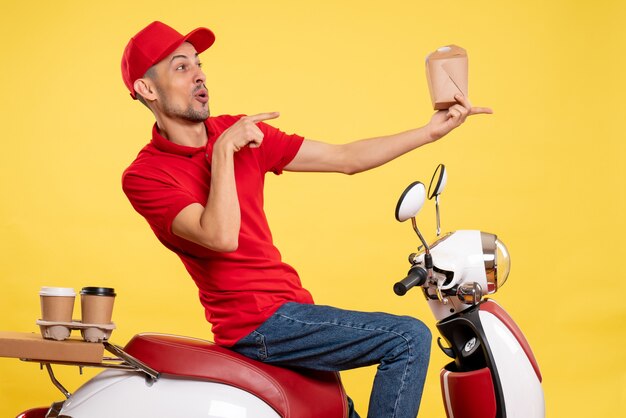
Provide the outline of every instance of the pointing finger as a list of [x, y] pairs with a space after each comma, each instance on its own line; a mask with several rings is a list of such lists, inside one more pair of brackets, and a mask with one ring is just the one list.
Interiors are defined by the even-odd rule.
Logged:
[[493, 109], [486, 107], [472, 107], [470, 102], [466, 96], [460, 94], [456, 94], [454, 97], [457, 102], [464, 107], [469, 110], [469, 115], [478, 114], [493, 114]]
[[254, 115], [248, 116], [248, 119], [255, 123], [267, 120], [278, 118], [281, 114], [278, 112], [271, 112], [267, 113], [261, 113]]
[[475, 114], [493, 114], [493, 110], [491, 108], [485, 107], [472, 107], [470, 111], [470, 114], [474, 115]]

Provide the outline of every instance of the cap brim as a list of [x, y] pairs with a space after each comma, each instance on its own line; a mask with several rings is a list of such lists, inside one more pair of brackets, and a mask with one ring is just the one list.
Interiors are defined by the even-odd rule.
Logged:
[[201, 53], [207, 49], [213, 44], [215, 40], [215, 36], [212, 31], [207, 28], [202, 27], [194, 30], [189, 33], [184, 37], [183, 42], [188, 42], [192, 44], [198, 53]]

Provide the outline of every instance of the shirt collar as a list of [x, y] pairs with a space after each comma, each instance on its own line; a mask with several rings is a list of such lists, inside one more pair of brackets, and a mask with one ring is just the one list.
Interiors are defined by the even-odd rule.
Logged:
[[153, 146], [161, 151], [178, 155], [190, 156], [200, 152], [204, 152], [208, 148], [212, 141], [213, 133], [212, 127], [210, 121], [211, 117], [204, 121], [207, 130], [208, 140], [207, 145], [199, 147], [191, 147], [177, 144], [170, 141], [160, 134], [157, 128], [157, 124], [155, 123], [152, 130], [152, 138], [151, 142]]

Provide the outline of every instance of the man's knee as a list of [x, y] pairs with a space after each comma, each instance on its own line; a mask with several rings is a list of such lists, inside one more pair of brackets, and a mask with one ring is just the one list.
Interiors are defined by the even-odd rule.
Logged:
[[432, 339], [432, 334], [429, 328], [421, 321], [415, 318], [406, 316], [407, 317], [403, 317], [403, 332], [412, 345], [419, 347], [427, 353], [429, 353]]
[[429, 360], [432, 336], [428, 327], [422, 322], [415, 318], [407, 316], [398, 316], [393, 327], [394, 340], [393, 348], [389, 355], [388, 359], [398, 359], [407, 356], [409, 356], [419, 363], [426, 365]]

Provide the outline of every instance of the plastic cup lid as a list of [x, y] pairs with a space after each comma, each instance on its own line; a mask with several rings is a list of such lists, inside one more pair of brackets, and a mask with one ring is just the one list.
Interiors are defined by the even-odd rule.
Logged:
[[60, 296], [71, 297], [76, 296], [75, 290], [73, 288], [53, 287], [41, 287], [39, 294], [42, 296]]
[[114, 290], [114, 288], [98, 287], [83, 287], [80, 293], [83, 295], [107, 296], [116, 296], [116, 294]]

